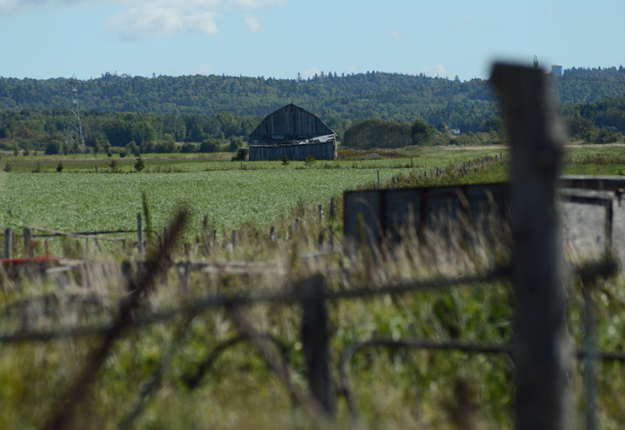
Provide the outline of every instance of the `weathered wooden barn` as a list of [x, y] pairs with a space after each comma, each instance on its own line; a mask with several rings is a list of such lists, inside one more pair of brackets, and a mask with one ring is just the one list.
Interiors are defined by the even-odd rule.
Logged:
[[267, 116], [251, 134], [248, 139], [249, 155], [250, 161], [271, 160], [279, 160], [285, 155], [291, 160], [305, 160], [310, 153], [318, 160], [330, 160], [336, 157], [336, 134], [326, 124], [313, 114], [293, 104], [290, 104]]

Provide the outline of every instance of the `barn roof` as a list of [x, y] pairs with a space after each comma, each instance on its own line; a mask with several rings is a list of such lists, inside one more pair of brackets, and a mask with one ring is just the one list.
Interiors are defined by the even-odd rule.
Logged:
[[326, 124], [313, 114], [293, 104], [289, 104], [267, 116], [249, 136], [249, 144], [277, 144], [298, 141], [314, 139], [324, 136], [336, 135]]

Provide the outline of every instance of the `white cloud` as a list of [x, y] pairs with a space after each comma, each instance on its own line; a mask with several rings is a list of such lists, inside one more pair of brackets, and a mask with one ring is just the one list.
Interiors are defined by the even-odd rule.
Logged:
[[[115, 6], [119, 8], [116, 12], [107, 17], [103, 27], [124, 40], [132, 40], [153, 37], [162, 37], [176, 34], [197, 32], [211, 35], [219, 31], [215, 19], [219, 17], [224, 13], [248, 13], [268, 9], [286, 4], [286, 0], [180, 0], [176, 1], [164, 0], [0, 0], [0, 14], [12, 14], [25, 12], [29, 10], [70, 7], [90, 7], [98, 5], [104, 5]], [[246, 19], [248, 31], [259, 32], [262, 28], [257, 17], [250, 17]]]
[[432, 66], [427, 66], [415, 71], [416, 70], [410, 70], [409, 74], [417, 75], [422, 74], [429, 76], [436, 77], [441, 77], [454, 78], [455, 74], [445, 68], [442, 64]]
[[351, 65], [345, 69], [345, 73], [357, 73], [359, 69], [358, 68], [357, 66], [353, 65]]
[[214, 20], [219, 14], [212, 11], [189, 11], [181, 10], [175, 7], [171, 8], [152, 9], [143, 7], [135, 7], [130, 9], [118, 12], [111, 16], [105, 26], [109, 30], [124, 40], [133, 40], [152, 37], [159, 37], [188, 32], [200, 32], [211, 35], [218, 32], [218, 28]]
[[257, 17], [248, 17], [244, 20], [247, 26], [247, 31], [252, 33], [256, 33], [261, 32], [263, 28], [259, 21]]
[[303, 79], [306, 79], [311, 78], [315, 76], [315, 74], [320, 75], [321, 73], [321, 71], [317, 66], [313, 67], [304, 71], [301, 75]]
[[556, 13], [553, 10], [549, 9], [545, 12], [546, 16], [547, 16], [551, 18], [555, 18], [556, 17]]
[[389, 32], [391, 36], [394, 40], [399, 41], [403, 40], [403, 35], [397, 31], [393, 30], [390, 30]]

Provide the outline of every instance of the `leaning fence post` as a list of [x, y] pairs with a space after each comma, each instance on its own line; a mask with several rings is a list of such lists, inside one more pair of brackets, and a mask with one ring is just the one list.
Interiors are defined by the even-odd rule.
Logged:
[[514, 321], [515, 336], [516, 392], [516, 429], [521, 430], [561, 430], [571, 428], [571, 405], [567, 375], [571, 367], [570, 349], [567, 342], [563, 289], [562, 263], [563, 253], [556, 204], [556, 182], [565, 140], [564, 129], [555, 111], [548, 86], [548, 77], [542, 70], [518, 66], [495, 64], [491, 79], [498, 94], [503, 116], [508, 130], [512, 153], [510, 195], [511, 221], [514, 244], [512, 282], [514, 287], [516, 306]]
[[306, 375], [311, 393], [320, 403], [328, 414], [332, 416], [335, 411], [335, 398], [331, 388], [330, 357], [328, 326], [328, 313], [325, 298], [325, 279], [323, 275], [317, 274], [309, 278], [302, 287], [303, 298], [302, 305], [303, 309], [302, 324], [302, 343], [306, 364]]
[[7, 259], [11, 259], [12, 257], [13, 240], [13, 236], [12, 232], [10, 228], [6, 228], [5, 231], [5, 237], [4, 258]]
[[34, 258], [34, 254], [32, 244], [32, 240], [31, 229], [27, 227], [26, 226], [23, 230], [24, 247], [26, 251], [27, 255], [29, 259], [33, 259]]
[[143, 256], [143, 246], [142, 225], [142, 218], [141, 213], [137, 213], [137, 233], [138, 243], [137, 247], [139, 256]]

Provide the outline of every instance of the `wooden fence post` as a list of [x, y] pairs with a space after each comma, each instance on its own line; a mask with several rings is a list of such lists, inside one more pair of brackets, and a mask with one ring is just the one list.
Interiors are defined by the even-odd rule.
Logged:
[[377, 184], [379, 188], [380, 185], [380, 172], [381, 171], [377, 170]]
[[142, 224], [142, 217], [141, 213], [137, 213], [137, 233], [138, 243], [137, 247], [139, 256], [143, 257], [143, 245]]
[[572, 428], [570, 398], [567, 373], [571, 368], [571, 353], [567, 343], [562, 268], [563, 253], [556, 202], [556, 183], [565, 140], [564, 129], [555, 111], [548, 86], [548, 77], [542, 70], [518, 66], [495, 64], [491, 79], [498, 94], [503, 116], [508, 130], [512, 153], [510, 194], [511, 221], [514, 244], [512, 281], [515, 293], [516, 307], [514, 321], [515, 336], [516, 392], [516, 430], [560, 430]]
[[34, 258], [34, 254], [32, 244], [32, 238], [31, 229], [27, 227], [26, 226], [23, 230], [24, 247], [26, 251], [27, 256], [30, 260]]
[[273, 226], [270, 228], [270, 232], [269, 236], [270, 242], [274, 242], [276, 239], [275, 230], [275, 226]]
[[335, 219], [335, 199], [336, 198], [332, 197], [330, 203], [330, 218], [333, 222]]
[[596, 430], [596, 417], [595, 413], [596, 399], [595, 362], [597, 358], [594, 316], [594, 304], [592, 296], [592, 291], [596, 286], [596, 279], [583, 279], [582, 283], [584, 299], [584, 315], [585, 331], [584, 344], [586, 352], [584, 377], [586, 404], [586, 430]]
[[331, 388], [330, 355], [328, 328], [328, 312], [324, 297], [325, 293], [325, 279], [323, 275], [317, 274], [309, 278], [302, 287], [304, 298], [302, 302], [303, 311], [302, 322], [302, 342], [306, 363], [306, 375], [311, 393], [320, 403], [328, 414], [332, 417], [336, 409], [335, 404], [336, 400]]
[[13, 236], [12, 232], [10, 228], [6, 228], [5, 231], [5, 239], [4, 254], [4, 258], [7, 259], [11, 259], [12, 257], [13, 241]]
[[231, 242], [232, 248], [235, 248], [236, 242], [236, 230], [232, 230]]
[[612, 239], [613, 233], [613, 200], [607, 200], [605, 208], [605, 248], [606, 256], [610, 256], [612, 253], [612, 249], [613, 243]]

